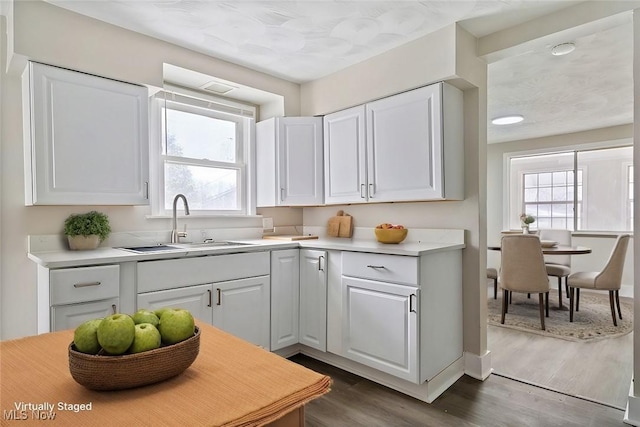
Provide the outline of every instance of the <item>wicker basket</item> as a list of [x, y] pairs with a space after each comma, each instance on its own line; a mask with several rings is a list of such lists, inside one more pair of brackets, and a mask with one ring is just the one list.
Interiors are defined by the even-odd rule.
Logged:
[[165, 380], [180, 374], [190, 366], [196, 358], [199, 352], [200, 342], [200, 329], [196, 327], [194, 336], [179, 343], [140, 353], [114, 356], [96, 355], [81, 353], [75, 349], [73, 342], [69, 345], [69, 366], [70, 372], [75, 381], [91, 390], [118, 390], [132, 388], [151, 384]]

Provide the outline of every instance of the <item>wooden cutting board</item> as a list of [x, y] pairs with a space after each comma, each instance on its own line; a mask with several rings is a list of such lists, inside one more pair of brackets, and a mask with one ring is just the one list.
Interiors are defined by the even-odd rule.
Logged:
[[330, 237], [351, 237], [353, 232], [353, 217], [345, 213], [341, 210], [339, 210], [336, 216], [332, 217], [328, 220], [327, 227], [327, 235]]
[[264, 239], [283, 240], [292, 241], [307, 240], [318, 239], [318, 235], [264, 235], [263, 238]]

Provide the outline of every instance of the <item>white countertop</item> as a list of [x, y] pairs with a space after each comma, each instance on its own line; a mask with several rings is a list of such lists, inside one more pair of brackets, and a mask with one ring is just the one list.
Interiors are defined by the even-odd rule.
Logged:
[[114, 248], [99, 248], [94, 250], [82, 251], [61, 250], [55, 251], [32, 252], [28, 254], [29, 259], [47, 268], [58, 268], [154, 260], [199, 256], [293, 248], [307, 248], [387, 254], [410, 256], [421, 256], [429, 253], [464, 249], [465, 243], [422, 242], [404, 242], [397, 244], [383, 244], [374, 240], [343, 238], [322, 238], [317, 240], [283, 241], [267, 239], [231, 240], [242, 244], [242, 246], [229, 246], [203, 247], [148, 253], [137, 253], [126, 250]]

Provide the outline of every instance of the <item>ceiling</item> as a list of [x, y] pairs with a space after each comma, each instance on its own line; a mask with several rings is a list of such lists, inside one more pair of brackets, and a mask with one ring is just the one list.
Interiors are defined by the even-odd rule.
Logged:
[[[113, 24], [291, 81], [300, 83], [320, 78], [456, 22], [476, 36], [480, 37], [577, 4], [571, 0], [540, 1], [526, 0], [387, 1], [347, 0], [301, 1], [133, 0], [111, 1], [79, 0], [47, 0], [52, 4]], [[522, 114], [526, 119], [519, 124], [499, 127], [488, 123], [488, 141], [492, 143], [532, 138], [631, 123], [633, 119], [632, 44], [632, 26], [630, 18], [626, 23], [575, 39], [576, 50], [568, 56], [551, 56], [550, 46], [542, 44], [524, 53], [489, 64], [488, 83], [488, 119], [508, 113]], [[213, 77], [193, 74], [181, 76], [176, 73], [173, 83], [193, 85]]]

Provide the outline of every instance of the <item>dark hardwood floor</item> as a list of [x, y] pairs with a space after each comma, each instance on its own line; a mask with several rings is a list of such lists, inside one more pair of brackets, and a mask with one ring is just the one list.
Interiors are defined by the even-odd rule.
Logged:
[[313, 370], [330, 376], [333, 380], [332, 389], [328, 394], [307, 404], [305, 410], [306, 427], [340, 427], [344, 426], [391, 427], [414, 427], [423, 426], [446, 427], [481, 426], [485, 427], [510, 426], [559, 426], [594, 427], [623, 426], [624, 411], [502, 377], [493, 375], [483, 382], [464, 376], [430, 405], [355, 375], [303, 355], [296, 355], [289, 359]]

